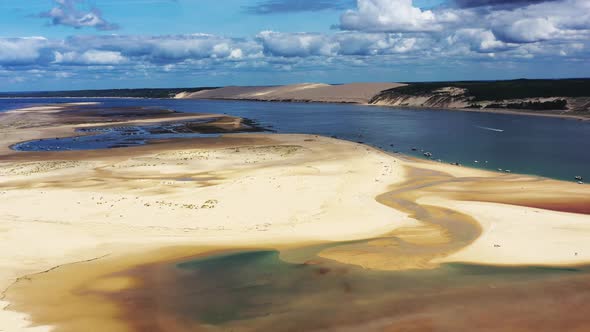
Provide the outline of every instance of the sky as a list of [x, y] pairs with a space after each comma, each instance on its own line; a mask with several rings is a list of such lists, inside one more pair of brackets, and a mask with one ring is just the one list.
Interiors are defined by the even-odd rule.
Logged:
[[392, 82], [590, 77], [590, 0], [108, 0], [1, 0], [0, 5], [0, 91], [25, 91], [157, 87], [185, 87], [239, 85], [267, 85], [309, 82], [341, 83], [354, 82]]

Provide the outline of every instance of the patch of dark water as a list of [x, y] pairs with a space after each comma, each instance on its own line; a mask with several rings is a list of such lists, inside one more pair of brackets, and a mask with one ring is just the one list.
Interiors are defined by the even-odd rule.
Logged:
[[217, 119], [213, 118], [212, 119], [194, 120], [187, 122], [168, 123], [148, 125], [120, 126], [104, 127], [83, 128], [76, 130], [81, 136], [35, 140], [19, 143], [12, 146], [13, 150], [24, 151], [55, 151], [86, 150], [116, 148], [136, 146], [143, 145], [152, 140], [178, 138], [217, 137], [220, 133], [201, 133], [198, 128]]

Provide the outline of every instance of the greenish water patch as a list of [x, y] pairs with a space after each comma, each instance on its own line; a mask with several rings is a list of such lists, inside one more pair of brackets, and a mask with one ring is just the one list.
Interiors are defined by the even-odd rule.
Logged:
[[[289, 326], [313, 329], [325, 328], [334, 325], [333, 314], [355, 316], [362, 320], [376, 319], [390, 309], [409, 302], [407, 309], [420, 307], [415, 304], [431, 298], [435, 304], [440, 300], [436, 297], [444, 298], [465, 292], [489, 291], [490, 287], [509, 288], [524, 290], [540, 281], [556, 280], [560, 278], [588, 274], [588, 268], [506, 267], [501, 267], [460, 264], [447, 264], [432, 270], [380, 271], [367, 270], [316, 257], [312, 263], [291, 263], [281, 260], [279, 251], [271, 250], [226, 253], [176, 264], [176, 285], [186, 291], [177, 304], [176, 313], [183, 313], [200, 323], [219, 326], [248, 325], [262, 327], [279, 317], [289, 321]], [[191, 308], [188, 312], [182, 308]]]
[[125, 316], [136, 331], [174, 332], [179, 331], [313, 331], [337, 330], [366, 331], [462, 331], [477, 330], [500, 331], [550, 331], [573, 330], [590, 326], [590, 316], [585, 308], [590, 299], [590, 269], [586, 267], [567, 268], [536, 266], [525, 267], [513, 266], [503, 267], [463, 264], [444, 264], [435, 269], [390, 271], [369, 270], [318, 257], [319, 251], [337, 246], [333, 243], [280, 252], [275, 250], [230, 251], [173, 263], [165, 263], [142, 266], [129, 273], [141, 281], [140, 286], [116, 292], [110, 295], [126, 309]]

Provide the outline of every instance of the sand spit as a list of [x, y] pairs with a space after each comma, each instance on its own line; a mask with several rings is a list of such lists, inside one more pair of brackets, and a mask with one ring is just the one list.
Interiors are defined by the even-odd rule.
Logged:
[[69, 108], [73, 108], [79, 106], [83, 106], [98, 105], [101, 103], [95, 102], [79, 102], [75, 103], [59, 104], [40, 106], [34, 106], [17, 109], [11, 110], [7, 113], [24, 113], [35, 112], [36, 114], [49, 113], [56, 113], [61, 112]]
[[[109, 157], [107, 163], [93, 158], [81, 166], [61, 162], [41, 161], [23, 165], [25, 169], [6, 166], [11, 176], [3, 176], [1, 200], [3, 228], [0, 282], [4, 288], [20, 276], [47, 270], [59, 265], [112, 255], [182, 244], [219, 244], [227, 246], [274, 241], [287, 243], [309, 240], [345, 239], [374, 236], [388, 230], [392, 224], [411, 225], [411, 221], [374, 201], [373, 196], [379, 192], [370, 181], [365, 183], [367, 173], [355, 171], [344, 176], [349, 170], [369, 167], [369, 173], [382, 183], [381, 190], [398, 177], [399, 173], [384, 173], [387, 155], [375, 155], [359, 145], [350, 152], [348, 143], [340, 145], [311, 138], [294, 136], [270, 141], [249, 136], [224, 140], [222, 147], [207, 149], [205, 144], [194, 142], [192, 148], [177, 146], [171, 151], [165, 149], [132, 155]], [[351, 184], [357, 187], [334, 200], [333, 193]], [[355, 227], [357, 220], [366, 221], [362, 231]]]
[[[71, 288], [137, 264], [181, 257], [198, 252], [196, 248], [279, 247], [326, 242], [369, 239], [357, 245], [321, 252], [320, 256], [366, 268], [392, 270], [436, 267], [439, 262], [470, 262], [484, 264], [570, 265], [590, 262], [590, 215], [571, 212], [589, 203], [590, 189], [586, 186], [527, 176], [489, 172], [391, 155], [365, 145], [323, 137], [306, 135], [229, 134], [216, 138], [200, 138], [164, 141], [144, 146], [111, 150], [33, 153], [12, 151], [7, 147], [21, 140], [72, 134], [76, 127], [90, 125], [109, 125], [107, 117], [73, 117], [70, 113], [54, 112], [35, 116], [34, 112], [16, 113], [1, 116], [0, 169], [0, 286], [11, 306], [0, 312], [0, 331], [48, 331], [48, 326], [71, 322], [70, 331], [80, 331], [82, 326], [96, 326], [97, 322], [74, 314], [79, 301], [67, 307], [74, 311], [49, 310], [55, 306], [26, 296], [27, 284], [63, 269], [82, 269], [84, 279], [51, 288], [54, 301], [56, 292], [76, 296]], [[164, 114], [142, 117], [133, 110], [134, 116], [122, 123], [181, 121], [212, 115]], [[241, 127], [240, 119], [225, 116], [218, 124], [230, 129]], [[97, 315], [116, 317], [117, 309], [107, 302]], [[34, 321], [47, 326], [27, 329], [29, 317], [14, 311], [30, 313]], [[98, 283], [104, 287], [125, 287], [129, 281]], [[120, 322], [112, 322], [112, 331], [125, 331]], [[548, 204], [560, 200], [569, 203], [558, 207]], [[170, 252], [159, 248], [186, 246]]]
[[[17, 143], [38, 139], [77, 136], [84, 134], [75, 131], [79, 129], [110, 126], [146, 125], [150, 124], [199, 121], [206, 119], [215, 119], [207, 125], [220, 132], [245, 131], [256, 129], [245, 123], [243, 119], [225, 115], [213, 114], [192, 114], [180, 113], [166, 109], [146, 108], [139, 107], [105, 108], [96, 103], [67, 103], [33, 107], [5, 112], [0, 114], [0, 155], [4, 160], [12, 158], [26, 160], [34, 158], [35, 154], [20, 154], [11, 149], [11, 146]], [[42, 153], [42, 158], [47, 158], [50, 154]]]
[[206, 90], [193, 93], [182, 93], [177, 95], [176, 98], [208, 99], [224, 99], [247, 100], [272, 101], [324, 102], [341, 103], [366, 103], [381, 91], [405, 85], [404, 84], [392, 83], [355, 83], [339, 85], [333, 85], [314, 83], [293, 84], [295, 85], [261, 87], [257, 86], [245, 87], [232, 86], [210, 90]]

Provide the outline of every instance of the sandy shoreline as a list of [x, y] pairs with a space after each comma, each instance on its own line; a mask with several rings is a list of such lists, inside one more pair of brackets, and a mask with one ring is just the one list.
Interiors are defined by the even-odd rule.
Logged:
[[566, 119], [584, 121], [590, 121], [590, 115], [577, 115], [557, 113], [539, 112], [523, 110], [513, 109], [485, 109], [459, 108], [445, 108], [423, 107], [425, 106], [417, 107], [412, 107], [394, 106], [375, 104], [363, 104], [366, 106], [371, 106], [391, 108], [405, 110], [414, 110], [418, 109], [447, 111], [454, 112], [467, 112], [501, 114], [518, 115], [527, 116], [531, 116], [548, 117]]
[[337, 85], [333, 85], [318, 83], [302, 83], [298, 84], [275, 86], [230, 86], [191, 93], [179, 93], [173, 98], [180, 99], [238, 100], [243, 101], [275, 102], [316, 103], [349, 103], [370, 106], [378, 106], [402, 109], [423, 109], [453, 111], [463, 111], [487, 113], [512, 114], [553, 117], [583, 120], [590, 119], [587, 114], [566, 114], [562, 111], [535, 111], [523, 109], [479, 109], [465, 108], [459, 104], [450, 103], [448, 107], [408, 106], [396, 106], [385, 103], [371, 103], [371, 99], [384, 91], [408, 85], [403, 83], [356, 83]]
[[[37, 109], [33, 112], [5, 114], [1, 116], [0, 154], [3, 158], [0, 166], [0, 289], [6, 289], [17, 280], [22, 281], [4, 294], [14, 303], [0, 313], [0, 330], [19, 331], [49, 331], [48, 327], [28, 328], [27, 316], [11, 310], [28, 312], [36, 322], [48, 325], [62, 323], [65, 317], [50, 310], [47, 295], [31, 302], [36, 294], [26, 291], [34, 284], [44, 285], [46, 275], [77, 269], [78, 279], [61, 283], [58, 291], [65, 294], [73, 288], [135, 265], [193, 255], [213, 248], [258, 247], [276, 248], [316, 243], [377, 238], [382, 241], [369, 242], [363, 247], [345, 247], [323, 253], [323, 257], [372, 269], [431, 268], [442, 262], [468, 262], [480, 264], [568, 266], [590, 262], [590, 219], [589, 215], [570, 212], [590, 203], [590, 191], [586, 186], [529, 176], [496, 173], [395, 156], [361, 144], [311, 135], [228, 134], [218, 138], [202, 138], [165, 141], [138, 147], [101, 151], [30, 153], [12, 151], [7, 147], [19, 141], [72, 134], [74, 129], [86, 125], [107, 125], [99, 123], [60, 124], [59, 117], [49, 111], [41, 115]], [[396, 261], [396, 249], [383, 244], [392, 239], [430, 250], [425, 254], [413, 254]], [[213, 115], [167, 116], [157, 118], [131, 119], [124, 124], [189, 120]], [[94, 317], [116, 313], [117, 308], [104, 302]], [[232, 128], [240, 125], [239, 118], [226, 117], [221, 124]], [[69, 327], [72, 331], [97, 321], [79, 321]], [[112, 331], [125, 331], [122, 323], [113, 321]], [[558, 200], [569, 202], [558, 209], [550, 204]], [[69, 308], [73, 310], [81, 303], [73, 298]], [[37, 126], [21, 127], [34, 118]], [[421, 208], [430, 211], [428, 218], [420, 214]], [[452, 225], [445, 219], [449, 212], [453, 214]], [[103, 287], [118, 287], [103, 282]]]
[[[325, 104], [354, 104], [368, 106], [382, 107], [403, 110], [417, 110], [415, 109], [426, 110], [451, 111], [484, 113], [517, 115], [547, 117], [585, 121], [590, 121], [590, 115], [578, 114], [565, 114], [560, 111], [556, 111], [552, 113], [544, 111], [531, 111], [516, 109], [485, 109], [459, 108], [442, 108], [421, 106], [417, 107], [394, 106], [378, 104], [370, 104], [365, 101], [364, 97], [356, 97], [354, 100], [340, 101], [333, 99], [321, 100], [301, 98], [302, 99], [273, 99], [269, 100], [246, 97], [237, 98], [215, 97], [200, 97], [195, 99], [218, 101], [267, 102], [294, 103]], [[58, 97], [62, 99], [147, 99], [140, 97]], [[0, 97], [0, 99], [25, 99], [28, 97], [6, 97], [4, 98]], [[30, 99], [56, 99], [53, 97], [30, 97]], [[192, 97], [183, 97], [181, 98], [155, 98], [158, 99], [183, 99]], [[340, 99], [345, 99], [345, 97], [340, 97]], [[212, 90], [204, 90], [204, 92]]]
[[200, 98], [198, 99], [217, 101], [230, 101], [253, 102], [273, 102], [286, 103], [331, 104], [352, 104], [375, 107], [390, 108], [400, 110], [431, 110], [438, 111], [461, 112], [469, 112], [493, 114], [503, 114], [529, 116], [548, 117], [584, 121], [590, 121], [590, 116], [586, 115], [577, 115], [557, 113], [538, 112], [515, 109], [486, 109], [454, 108], [438, 108], [421, 106], [419, 107], [410, 107], [385, 105], [354, 102], [321, 101], [295, 100], [290, 101], [282, 100], [270, 100], [248, 99], [216, 98]]

